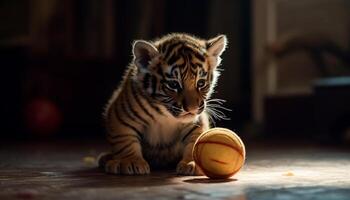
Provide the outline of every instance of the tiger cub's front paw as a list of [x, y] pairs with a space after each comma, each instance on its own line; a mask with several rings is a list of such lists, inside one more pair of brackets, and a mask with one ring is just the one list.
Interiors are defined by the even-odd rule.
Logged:
[[134, 175], [140, 175], [149, 174], [150, 172], [150, 168], [148, 163], [142, 158], [129, 158], [127, 159], [112, 159], [108, 161], [107, 162], [105, 166], [105, 171], [108, 173], [115, 174]]
[[193, 175], [198, 176], [203, 175], [202, 171], [197, 167], [194, 161], [187, 162], [183, 161], [180, 161], [177, 166], [176, 170], [177, 174], [182, 175], [189, 175], [189, 176]]

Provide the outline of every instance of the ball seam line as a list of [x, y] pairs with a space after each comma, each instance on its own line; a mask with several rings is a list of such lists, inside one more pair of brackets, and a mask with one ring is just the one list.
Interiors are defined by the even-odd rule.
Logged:
[[197, 145], [202, 144], [216, 144], [226, 146], [231, 148], [236, 151], [243, 157], [243, 155], [240, 149], [237, 148], [231, 145], [225, 143], [214, 141], [216, 142], [212, 141], [200, 141], [202, 142], [198, 142]]

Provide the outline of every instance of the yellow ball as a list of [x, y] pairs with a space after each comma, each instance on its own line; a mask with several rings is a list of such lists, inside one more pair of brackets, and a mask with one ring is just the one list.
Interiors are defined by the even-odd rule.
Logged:
[[211, 178], [228, 178], [232, 176], [238, 172], [244, 164], [245, 158], [245, 148], [243, 143], [239, 136], [232, 131], [228, 129], [224, 128], [212, 128], [205, 132], [200, 135], [196, 142], [194, 146], [193, 152], [193, 156], [194, 160], [197, 165], [203, 172], [207, 176]]

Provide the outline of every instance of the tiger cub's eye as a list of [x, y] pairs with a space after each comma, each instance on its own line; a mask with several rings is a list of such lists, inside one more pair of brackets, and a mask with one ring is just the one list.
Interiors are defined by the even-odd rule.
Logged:
[[197, 88], [203, 88], [201, 87], [205, 86], [205, 80], [203, 79], [201, 79], [197, 81]]
[[176, 90], [180, 89], [180, 86], [178, 82], [173, 80], [174, 81], [167, 81], [166, 84], [167, 85], [169, 89]]

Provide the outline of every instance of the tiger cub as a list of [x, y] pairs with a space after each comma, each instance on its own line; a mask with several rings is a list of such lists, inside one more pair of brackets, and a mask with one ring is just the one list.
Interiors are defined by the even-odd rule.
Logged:
[[221, 61], [220, 57], [226, 47], [227, 40], [224, 34], [208, 40], [204, 40], [190, 35], [177, 33], [168, 35], [153, 42], [141, 40], [135, 41], [133, 45], [133, 60], [126, 70], [122, 83], [114, 93], [106, 106], [104, 115], [108, 141], [112, 147], [110, 152], [100, 157], [99, 162], [100, 167], [108, 173], [133, 175], [134, 174], [150, 174], [150, 166], [154, 169], [158, 168], [175, 167], [178, 174], [187, 175], [201, 175], [200, 170], [196, 167], [192, 157], [192, 150], [194, 143], [199, 135], [210, 127], [206, 108], [206, 102], [210, 97], [219, 75], [217, 67]]

